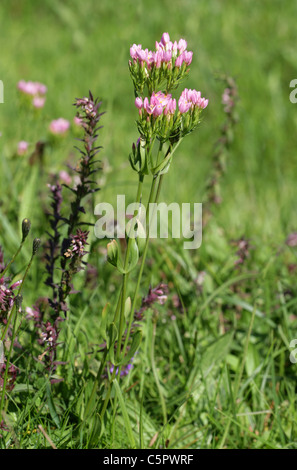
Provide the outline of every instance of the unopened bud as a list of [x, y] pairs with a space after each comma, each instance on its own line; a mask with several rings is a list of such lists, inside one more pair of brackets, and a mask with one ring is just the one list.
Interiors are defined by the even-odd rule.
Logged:
[[32, 254], [35, 255], [38, 250], [41, 243], [41, 240], [39, 238], [35, 238], [33, 241], [33, 247]]
[[117, 264], [119, 256], [119, 249], [118, 244], [116, 240], [112, 240], [111, 242], [107, 244], [107, 258], [110, 264], [117, 266]]
[[30, 220], [26, 218], [22, 220], [22, 241], [24, 242], [28, 235], [30, 230], [31, 224]]

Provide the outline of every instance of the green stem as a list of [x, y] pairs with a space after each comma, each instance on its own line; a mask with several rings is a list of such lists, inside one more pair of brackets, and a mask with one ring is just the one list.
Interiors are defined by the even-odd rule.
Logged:
[[153, 323], [152, 340], [150, 353], [152, 370], [158, 390], [162, 409], [163, 417], [163, 425], [165, 426], [167, 422], [167, 412], [165, 400], [163, 392], [160, 383], [154, 357], [155, 342], [156, 332], [156, 324], [154, 321]]
[[[17, 295], [20, 295], [23, 288], [23, 286], [29, 270], [31, 266], [34, 256], [34, 254], [32, 254], [30, 261], [27, 267], [21, 284], [18, 290]], [[12, 320], [14, 312], [14, 307], [13, 305], [10, 315], [8, 316], [8, 320], [2, 335], [1, 337], [1, 341], [3, 341], [5, 337]]]
[[[4, 378], [3, 383], [2, 393], [0, 407], [0, 416], [1, 416], [3, 408], [7, 381], [9, 366], [11, 356], [14, 342], [16, 334], [16, 327], [18, 312], [16, 308], [16, 302], [14, 302], [10, 315], [9, 315], [7, 323], [1, 338], [1, 341], [4, 341], [6, 334], [11, 323], [13, 318], [13, 327], [11, 339], [10, 346], [6, 362], [6, 366]], [[35, 253], [32, 253], [31, 258], [27, 267], [21, 284], [18, 290], [16, 297], [20, 297], [23, 287], [25, 281], [32, 263]]]
[[[86, 420], [90, 412], [90, 409], [94, 399], [98, 385], [104, 369], [106, 363], [108, 352], [107, 346], [106, 346], [96, 378], [94, 382], [91, 394], [87, 404], [85, 413], [84, 415]], [[125, 296], [127, 278], [126, 275], [123, 279], [123, 281], [120, 293], [115, 312], [113, 321], [115, 324], [118, 318], [119, 312], [121, 312], [120, 317], [120, 335], [123, 328], [123, 321], [125, 305]], [[143, 175], [139, 174], [138, 186], [137, 190], [136, 201], [140, 203], [142, 193], [142, 189], [144, 177]], [[129, 237], [127, 248], [125, 263], [125, 265], [128, 259], [129, 242], [130, 238]], [[112, 379], [113, 380], [115, 376], [116, 367], [114, 369], [114, 373]]]
[[[149, 243], [149, 230], [148, 228], [146, 241], [143, 254], [140, 268], [135, 289], [132, 306], [131, 309], [127, 334], [124, 345], [123, 350], [123, 355], [125, 355], [126, 350], [128, 343], [129, 337], [134, 316], [135, 309], [139, 290], [147, 255]], [[163, 178], [164, 175], [160, 175], [159, 182], [156, 195], [154, 202], [156, 204], [157, 204], [159, 197], [161, 189]], [[154, 206], [154, 210], [155, 208], [157, 206]]]
[[3, 277], [9, 268], [13, 263], [19, 254], [24, 244], [24, 241], [26, 240], [23, 240], [20, 245], [18, 249], [10, 261], [2, 272], [0, 272], [0, 276]]
[[[115, 367], [114, 367], [111, 378], [109, 384], [108, 390], [103, 405], [101, 412], [101, 419], [103, 419], [107, 406], [109, 401], [112, 388], [112, 384], [115, 377], [117, 368]], [[147, 205], [147, 210], [151, 201], [152, 201], [155, 189], [157, 177], [153, 177], [152, 184], [151, 183], [150, 193]], [[121, 337], [119, 336], [118, 344], [119, 346], [117, 352], [117, 358], [119, 357], [118, 354], [120, 350], [121, 340], [122, 342], [122, 335]], [[124, 309], [125, 303], [125, 298], [122, 297], [122, 310]], [[128, 241], [126, 256], [126, 260], [128, 257], [129, 253], [127, 253], [129, 248], [129, 243], [130, 237]], [[123, 283], [127, 281], [126, 275], [124, 279], [123, 277]], [[127, 336], [124, 344], [126, 345], [127, 340]], [[122, 294], [123, 292], [123, 284], [122, 286]], [[124, 350], [125, 352], [126, 348], [124, 345]], [[124, 314], [124, 310], [122, 315], [123, 316]], [[148, 211], [146, 213], [148, 216]], [[119, 369], [119, 374], [120, 372], [120, 367]], [[131, 329], [129, 328], [128, 332]]]
[[[129, 318], [129, 322], [126, 335], [122, 353], [122, 357], [124, 357], [127, 349], [129, 338], [133, 321], [136, 304], [141, 281], [146, 259], [149, 243], [149, 227], [147, 231], [146, 241], [143, 254], [140, 268], [134, 293], [133, 301]], [[153, 178], [146, 210], [146, 225], [148, 228], [149, 214], [149, 204], [154, 200], [155, 205], [154, 210], [158, 201], [162, 185], [163, 177], [165, 175], [154, 175]], [[103, 419], [110, 397], [112, 386], [113, 381], [116, 375], [116, 367], [114, 367], [112, 375], [110, 381], [109, 386], [101, 412], [101, 419]], [[159, 156], [162, 149], [163, 143], [160, 142], [157, 158], [158, 163]], [[172, 155], [178, 147], [182, 139], [179, 140], [179, 141], [171, 151]], [[157, 192], [155, 198], [153, 198], [157, 181], [158, 179], [158, 183]], [[129, 253], [129, 239], [128, 242], [126, 254], [126, 260]], [[122, 313], [124, 311], [125, 302], [122, 297]], [[120, 372], [121, 366], [119, 366], [118, 371], [118, 376], [120, 376]], [[123, 283], [128, 281], [125, 276], [125, 282], [123, 278]], [[119, 346], [122, 342], [118, 342]], [[123, 339], [121, 335], [120, 340]], [[151, 155], [151, 148], [150, 153]], [[123, 286], [122, 291], [123, 293]]]
[[[116, 355], [117, 361], [119, 361], [121, 352], [121, 348], [124, 325], [125, 315], [125, 310], [126, 296], [127, 284], [128, 274], [124, 273], [122, 279], [122, 295], [120, 315], [119, 329], [118, 340], [118, 346]], [[125, 256], [124, 267], [125, 272], [128, 267], [129, 256], [131, 247], [131, 238], [130, 234], [131, 234], [133, 228], [131, 223], [130, 233], [128, 236], [127, 247]], [[142, 187], [144, 176], [141, 174], [139, 174], [138, 189], [137, 188], [136, 205], [140, 203], [142, 191]]]
[[[4, 403], [8, 373], [9, 367], [11, 354], [12, 352], [15, 335], [16, 326], [17, 318], [17, 311], [14, 318], [13, 327], [11, 341], [9, 350], [6, 362], [5, 374], [4, 375], [2, 389], [2, 393], [0, 407], [0, 416], [2, 416], [2, 412]], [[15, 310], [16, 310], [14, 305], [12, 311], [11, 316], [14, 311]]]

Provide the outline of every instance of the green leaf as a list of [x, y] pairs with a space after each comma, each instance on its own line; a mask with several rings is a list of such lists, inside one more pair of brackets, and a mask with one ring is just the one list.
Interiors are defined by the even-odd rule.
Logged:
[[233, 332], [229, 332], [219, 338], [213, 343], [209, 346], [207, 348], [202, 357], [201, 364], [201, 368], [203, 375], [207, 375], [211, 371], [214, 366], [219, 365], [221, 361], [225, 358], [229, 351], [233, 337]]
[[124, 270], [123, 273], [127, 274], [133, 270], [137, 264], [139, 259], [139, 251], [137, 243], [135, 238], [130, 238], [129, 241], [130, 241], [129, 250], [128, 266], [127, 269]]
[[142, 331], [139, 330], [134, 334], [131, 347], [126, 356], [121, 360], [120, 365], [124, 365], [128, 363], [132, 358], [135, 354], [139, 347], [142, 340]]
[[102, 333], [104, 339], [107, 340], [107, 333], [106, 326], [108, 315], [110, 309], [110, 305], [108, 302], [104, 307], [102, 311], [101, 319], [101, 323]]
[[168, 169], [169, 169], [172, 157], [172, 155], [170, 152], [167, 156], [160, 164], [153, 168], [151, 168], [151, 173], [154, 175], [167, 173]]
[[49, 381], [46, 382], [46, 387], [47, 403], [49, 408], [50, 414], [53, 420], [59, 429], [60, 429], [60, 422], [59, 417], [56, 410], [53, 399], [51, 389], [51, 385]]
[[131, 425], [123, 396], [119, 385], [117, 379], [114, 379], [114, 383], [116, 391], [119, 401], [126, 429], [131, 448], [135, 448], [135, 442], [132, 430]]
[[111, 363], [115, 366], [117, 366], [115, 359], [114, 350], [114, 344], [117, 339], [118, 335], [118, 331], [116, 325], [112, 322], [109, 327], [109, 332], [107, 340], [107, 346], [109, 351]]
[[125, 319], [128, 319], [131, 309], [131, 297], [129, 296], [126, 300], [125, 305], [125, 309], [124, 313]]
[[16, 384], [13, 390], [15, 392], [13, 393], [29, 392], [27, 393], [34, 392], [34, 387], [31, 385], [24, 383], [22, 384]]
[[97, 447], [99, 443], [99, 441], [103, 433], [104, 429], [104, 424], [99, 414], [100, 413], [95, 413], [92, 417], [90, 421], [90, 437], [88, 445], [88, 447]]
[[27, 218], [31, 219], [33, 209], [36, 202], [36, 192], [38, 185], [38, 177], [39, 169], [37, 165], [36, 165], [31, 168], [31, 173], [25, 184], [23, 192], [21, 196], [21, 201], [18, 218], [19, 224], [21, 226], [23, 219]]
[[117, 338], [118, 334], [117, 328], [114, 322], [113, 322], [109, 325], [108, 329], [107, 344], [108, 349], [110, 349], [115, 342]]

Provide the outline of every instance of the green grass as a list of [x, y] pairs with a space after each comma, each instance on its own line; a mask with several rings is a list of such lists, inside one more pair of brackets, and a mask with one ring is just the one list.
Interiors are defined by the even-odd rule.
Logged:
[[[236, 78], [240, 99], [238, 109], [239, 119], [227, 160], [227, 171], [222, 182], [222, 204], [216, 207], [212, 219], [204, 229], [202, 248], [193, 252], [184, 251], [180, 240], [152, 241], [141, 287], [141, 296], [163, 279], [171, 287], [168, 302], [154, 311], [149, 311], [143, 325], [143, 339], [132, 370], [120, 388], [116, 387], [103, 424], [95, 413], [93, 420], [79, 427], [99, 364], [98, 345], [103, 342], [101, 312], [107, 302], [114, 303], [120, 279], [104, 259], [105, 242], [93, 243], [90, 261], [99, 269], [96, 290], [85, 285], [83, 272], [78, 276], [75, 287], [81, 292], [72, 296], [69, 320], [63, 324], [61, 359], [69, 363], [58, 371], [65, 381], [50, 388], [39, 365], [30, 354], [30, 327], [24, 319], [19, 339], [24, 349], [15, 351], [13, 361], [20, 370], [16, 387], [10, 395], [6, 419], [10, 427], [0, 442], [2, 447], [43, 448], [51, 445], [37, 427], [41, 425], [57, 448], [126, 448], [135, 447], [204, 448], [297, 448], [296, 365], [289, 361], [291, 340], [297, 337], [296, 271], [288, 269], [296, 260], [296, 248], [284, 244], [288, 234], [297, 230], [296, 205], [296, 105], [289, 102], [290, 80], [297, 78], [296, 39], [296, 4], [280, 0], [259, 2], [222, 0], [108, 1], [6, 0], [0, 4], [1, 79], [4, 83], [5, 103], [0, 105], [0, 239], [7, 261], [17, 248], [20, 237], [20, 222], [24, 216], [31, 218], [33, 236], [46, 240], [49, 174], [65, 169], [65, 163], [76, 161], [74, 132], [59, 142], [47, 146], [42, 167], [29, 166], [27, 157], [15, 156], [18, 140], [28, 140], [33, 151], [35, 141], [48, 138], [48, 123], [59, 116], [72, 120], [74, 115], [73, 98], [87, 95], [89, 89], [103, 100], [103, 109], [100, 158], [110, 167], [95, 198], [95, 204], [101, 201], [116, 202], [116, 194], [126, 194], [130, 203], [136, 190], [136, 180], [127, 161], [132, 143], [138, 138], [132, 85], [128, 70], [129, 48], [134, 42], [150, 49], [166, 30], [172, 38], [185, 37], [194, 57], [186, 87], [199, 89], [210, 100], [200, 128], [182, 143], [164, 180], [161, 197], [167, 202], [202, 202], [211, 168], [215, 145], [225, 118], [221, 105], [222, 83], [215, 79], [216, 73], [226, 73]], [[48, 88], [46, 105], [37, 118], [20, 107], [16, 84], [21, 79], [42, 81]], [[30, 306], [47, 291], [43, 283], [45, 275], [40, 253], [33, 266], [25, 286], [23, 307]], [[239, 270], [235, 269], [236, 249], [230, 242], [243, 236], [251, 240], [250, 256]], [[19, 280], [31, 253], [27, 243], [14, 268], [13, 274]], [[207, 272], [202, 289], [196, 284], [200, 271]], [[180, 308], [176, 307], [174, 295], [180, 298]]]

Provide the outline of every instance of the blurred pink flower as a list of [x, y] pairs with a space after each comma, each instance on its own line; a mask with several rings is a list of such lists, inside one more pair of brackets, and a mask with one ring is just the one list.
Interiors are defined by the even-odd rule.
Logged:
[[46, 94], [47, 91], [47, 87], [43, 84], [39, 82], [35, 82], [31, 81], [26, 82], [25, 80], [20, 80], [18, 83], [18, 89], [22, 92], [33, 96]]
[[82, 119], [76, 116], [75, 116], [73, 120], [74, 124], [77, 126], [82, 126], [83, 122]]
[[35, 96], [34, 95], [33, 102], [33, 106], [38, 109], [43, 107], [45, 103], [46, 99], [45, 97]]
[[186, 49], [187, 47], [187, 41], [184, 39], [180, 39], [178, 43], [178, 49], [180, 52], [181, 55]]
[[17, 154], [21, 156], [22, 155], [23, 155], [27, 152], [29, 144], [27, 143], [29, 142], [24, 141], [20, 141], [18, 144], [17, 150]]
[[50, 124], [49, 129], [52, 134], [65, 134], [69, 128], [70, 126], [70, 122], [67, 120], [63, 118], [59, 118], [55, 120], [53, 120]]
[[161, 43], [165, 46], [166, 46], [166, 44], [170, 42], [170, 37], [168, 33], [166, 32], [164, 32], [161, 39]]
[[72, 179], [70, 175], [64, 170], [62, 170], [61, 172], [60, 170], [59, 176], [62, 181], [69, 185], [71, 183]]
[[289, 234], [286, 240], [286, 244], [291, 247], [293, 247], [297, 246], [297, 232], [291, 232], [293, 233]]

